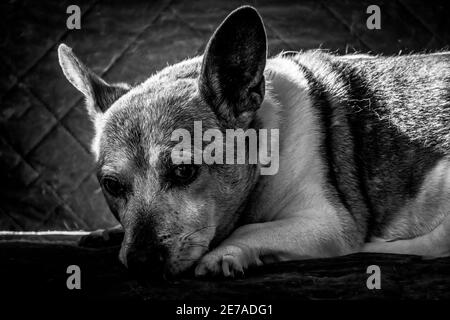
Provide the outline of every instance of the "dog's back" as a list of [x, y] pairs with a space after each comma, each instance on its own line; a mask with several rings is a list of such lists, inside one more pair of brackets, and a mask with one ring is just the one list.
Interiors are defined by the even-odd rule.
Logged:
[[367, 237], [380, 237], [386, 239], [409, 239], [429, 232], [442, 222], [450, 209], [450, 149], [450, 53], [380, 57], [351, 55], [339, 57], [315, 51], [298, 54], [288, 57], [296, 62], [309, 83], [314, 107], [320, 116], [323, 134], [322, 151], [328, 165], [328, 178], [331, 188], [335, 189], [339, 200], [353, 216]]

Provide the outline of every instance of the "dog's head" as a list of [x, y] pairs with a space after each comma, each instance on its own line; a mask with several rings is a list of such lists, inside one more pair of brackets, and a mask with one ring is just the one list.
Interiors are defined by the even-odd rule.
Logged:
[[263, 100], [265, 86], [263, 73], [266, 61], [266, 36], [263, 24], [257, 12], [252, 7], [243, 7], [230, 14], [211, 37], [204, 55], [166, 68], [136, 87], [109, 84], [93, 73], [76, 58], [69, 47], [61, 45], [58, 52], [61, 66], [67, 79], [85, 96], [88, 111], [95, 125], [95, 135], [92, 146], [97, 162], [99, 181], [110, 208], [125, 230], [120, 256], [125, 265], [145, 267], [149, 271], [163, 271], [170, 274], [177, 274], [191, 267], [209, 248], [226, 237], [236, 227], [247, 198], [258, 177], [258, 166], [249, 164], [175, 164], [171, 155], [174, 147], [178, 141], [173, 141], [172, 134], [176, 129], [184, 129], [193, 133], [194, 121], [202, 121], [202, 130], [217, 129], [224, 133], [226, 129], [249, 128], [257, 123], [255, 114]]

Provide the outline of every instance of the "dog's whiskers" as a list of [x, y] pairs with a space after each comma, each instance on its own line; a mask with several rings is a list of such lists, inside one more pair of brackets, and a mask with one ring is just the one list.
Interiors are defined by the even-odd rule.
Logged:
[[208, 228], [213, 228], [217, 226], [215, 225], [208, 225], [210, 226], [205, 226], [201, 228], [195, 230], [185, 235], [184, 235], [180, 238], [183, 242], [187, 240], [195, 234]]
[[207, 245], [199, 243], [188, 243], [182, 246], [185, 247], [197, 247], [210, 248]]

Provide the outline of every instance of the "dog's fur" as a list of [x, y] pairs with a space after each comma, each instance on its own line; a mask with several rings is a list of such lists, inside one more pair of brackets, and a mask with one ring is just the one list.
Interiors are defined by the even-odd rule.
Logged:
[[[88, 109], [96, 128], [93, 144], [99, 179], [110, 208], [125, 229], [120, 258], [127, 265], [174, 275], [194, 267], [197, 275], [236, 275], [248, 267], [274, 261], [341, 255], [361, 251], [371, 251], [440, 256], [450, 254], [450, 53], [414, 55], [390, 57], [358, 55], [337, 56], [318, 51], [281, 54], [266, 61], [266, 34], [258, 13], [252, 7], [243, 7], [232, 12], [212, 36], [204, 55], [167, 67], [138, 86], [110, 85], [88, 70], [64, 44], [59, 47], [60, 64], [68, 80], [86, 96]], [[192, 131], [194, 121], [201, 121], [204, 129], [217, 128], [222, 131], [228, 128], [280, 128], [280, 155], [279, 172], [272, 176], [260, 176], [258, 165], [202, 165], [192, 170], [195, 175], [189, 183], [181, 183], [172, 175], [176, 167], [170, 161], [171, 133], [180, 127]], [[113, 196], [104, 188], [109, 183], [121, 192]]]

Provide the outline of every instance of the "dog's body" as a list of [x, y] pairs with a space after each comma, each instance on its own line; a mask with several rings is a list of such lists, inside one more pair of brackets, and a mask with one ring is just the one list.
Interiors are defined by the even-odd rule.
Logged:
[[[329, 224], [337, 229], [327, 234], [346, 234], [335, 241], [338, 243], [344, 239], [352, 244], [374, 241], [384, 242], [402, 239], [413, 239], [435, 230], [450, 214], [450, 100], [450, 53], [391, 57], [379, 57], [356, 55], [339, 57], [315, 51], [278, 57], [268, 61], [266, 72], [270, 85], [269, 92], [279, 104], [269, 118], [278, 120], [276, 127], [282, 128], [280, 146], [280, 170], [277, 175], [261, 177], [264, 188], [258, 190], [251, 211], [259, 221], [281, 220], [312, 209], [332, 212], [330, 218], [310, 211], [316, 224]], [[450, 239], [428, 247], [406, 247], [400, 252], [433, 255], [439, 255], [450, 249]], [[362, 249], [382, 251], [390, 251], [394, 243], [372, 244]], [[260, 112], [273, 108], [268, 98], [262, 105]], [[331, 223], [333, 217], [339, 217], [335, 224]]]
[[[255, 10], [246, 6], [233, 12], [214, 34], [204, 55], [166, 68], [135, 88], [108, 85], [85, 68], [64, 45], [60, 47], [60, 61], [67, 78], [88, 98], [88, 108], [97, 127], [93, 147], [98, 163], [100, 181], [111, 209], [123, 226], [125, 233], [120, 257], [125, 264], [157, 265], [169, 274], [177, 274], [196, 265], [196, 275], [216, 274], [233, 275], [250, 266], [275, 261], [340, 255], [360, 251], [371, 251], [441, 256], [450, 254], [450, 53], [388, 57], [353, 55], [339, 57], [317, 51], [283, 54], [267, 60], [264, 28]], [[218, 165], [194, 167], [173, 166], [167, 156], [172, 148], [171, 132], [181, 127], [191, 131], [193, 120], [201, 120], [206, 128], [280, 129], [279, 170], [275, 175], [259, 175], [259, 165]]]

